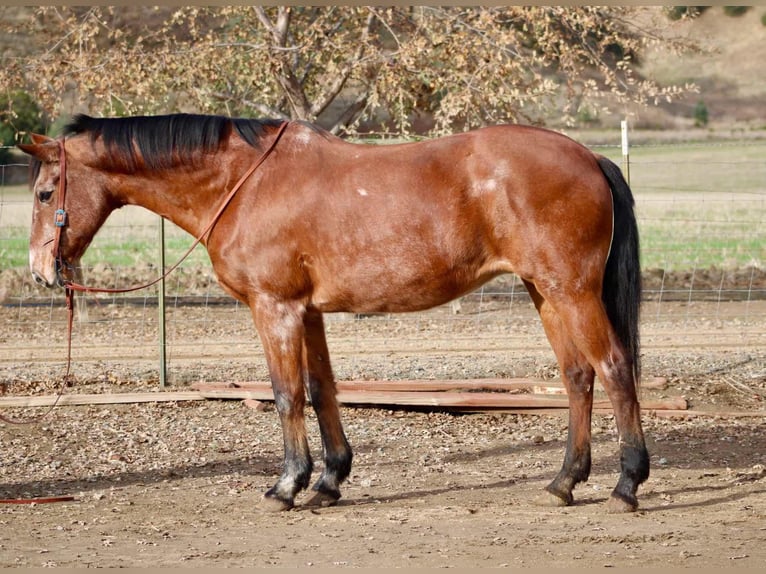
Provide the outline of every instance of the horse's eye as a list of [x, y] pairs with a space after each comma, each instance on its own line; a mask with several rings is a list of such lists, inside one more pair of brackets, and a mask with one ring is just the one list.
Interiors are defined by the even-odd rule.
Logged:
[[38, 198], [40, 202], [45, 203], [49, 202], [53, 193], [53, 191], [42, 191], [38, 192]]

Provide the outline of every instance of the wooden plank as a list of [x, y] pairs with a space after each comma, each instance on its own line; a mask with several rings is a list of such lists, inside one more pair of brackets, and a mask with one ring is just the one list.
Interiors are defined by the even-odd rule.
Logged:
[[[527, 390], [549, 394], [559, 394], [565, 392], [563, 383], [559, 381], [548, 381], [525, 378], [502, 379], [498, 378], [480, 379], [407, 380], [366, 380], [336, 381], [337, 390], [402, 391], [443, 391], [466, 390], [491, 390], [504, 391]], [[235, 383], [217, 382], [192, 384], [191, 388], [195, 390], [213, 390], [231, 388], [236, 388], [245, 390], [271, 388], [271, 383], [267, 381], [250, 381]], [[668, 385], [665, 378], [656, 377], [641, 383], [641, 387], [645, 389], [664, 389]], [[596, 387], [596, 392], [602, 392], [603, 388], [597, 382]]]
[[[112, 404], [198, 400], [207, 400], [206, 393], [192, 391], [188, 392], [172, 392], [62, 395], [59, 400], [58, 405]], [[667, 418], [677, 417], [684, 418], [700, 417], [721, 418], [766, 418], [766, 412], [754, 411], [710, 411], [686, 410], [685, 400], [672, 399], [668, 401], [646, 401], [642, 403], [643, 414]], [[489, 393], [496, 399], [494, 405], [483, 407], [479, 404], [465, 406], [465, 412], [501, 412], [511, 414], [557, 415], [566, 414], [567, 410], [563, 402], [553, 405], [537, 402], [546, 406], [523, 407], [518, 405], [506, 406], [498, 403], [497, 397], [503, 397], [498, 393]], [[50, 406], [56, 401], [56, 396], [44, 395], [45, 396], [7, 397], [0, 397], [0, 407], [27, 407]], [[273, 394], [253, 391], [240, 391], [236, 389], [229, 389], [219, 392], [209, 391], [213, 398], [239, 399], [256, 397], [245, 396], [248, 392], [258, 396], [262, 400], [273, 401]], [[611, 406], [603, 406], [604, 402], [595, 401], [593, 414], [612, 414]], [[509, 397], [525, 398], [518, 395], [505, 395]], [[479, 393], [468, 393], [474, 395]]]
[[[349, 405], [374, 405], [436, 407], [465, 408], [568, 408], [568, 401], [566, 397], [526, 394], [515, 394], [494, 392], [453, 392], [401, 391], [378, 392], [365, 390], [344, 390], [337, 393], [338, 403]], [[200, 394], [210, 399], [253, 399], [261, 401], [274, 401], [274, 396], [270, 387], [250, 385], [246, 388], [219, 388], [207, 390], [198, 385]], [[682, 410], [688, 407], [683, 397], [674, 397], [666, 400], [647, 400], [642, 403], [642, 408], [651, 409], [665, 409]], [[594, 401], [594, 408], [611, 409], [611, 405], [607, 399]]]
[[369, 381], [360, 380], [356, 381], [337, 381], [336, 386], [339, 391], [356, 391], [420, 391], [427, 392], [473, 390], [502, 391], [514, 391], [529, 390], [537, 386], [550, 386], [563, 388], [563, 384], [554, 382], [549, 383], [528, 379], [465, 379], [461, 380], [412, 380], [390, 381], [373, 380]]
[[663, 418], [686, 418], [705, 417], [714, 418], [718, 417], [723, 418], [764, 418], [766, 421], [766, 411], [723, 411], [719, 412], [711, 411], [687, 410], [657, 409], [646, 414], [651, 414]]
[[[511, 391], [546, 388], [556, 389], [563, 388], [561, 383], [518, 379], [477, 379], [430, 381], [421, 380], [395, 381], [338, 381], [338, 400], [341, 404], [356, 405], [435, 407], [458, 409], [465, 412], [475, 411], [532, 412], [547, 414], [568, 409], [568, 399], [564, 396], [534, 393], [517, 394]], [[23, 407], [50, 406], [58, 401], [59, 405], [111, 404], [219, 399], [243, 399], [247, 401], [274, 401], [270, 382], [256, 381], [236, 384], [226, 383], [199, 383], [192, 386], [193, 391], [175, 391], [104, 394], [76, 394], [51, 396], [0, 397], [0, 407]], [[752, 413], [713, 414], [703, 413], [692, 415], [683, 397], [672, 397], [664, 400], [646, 400], [641, 402], [643, 412], [663, 413], [658, 416], [679, 416], [684, 413], [694, 416], [763, 416]], [[611, 405], [607, 399], [594, 400], [594, 413], [612, 414]], [[507, 391], [503, 392], [485, 392], [488, 390]], [[663, 379], [659, 384], [667, 384]]]
[[[563, 388], [562, 383], [553, 381], [548, 382], [529, 379], [519, 378], [515, 379], [473, 379], [451, 380], [410, 380], [388, 381], [376, 380], [336, 381], [337, 390], [392, 391], [443, 391], [466, 390], [494, 390], [503, 391], [526, 390], [541, 387]], [[228, 389], [257, 390], [271, 387], [271, 383], [267, 381], [248, 381], [250, 382], [232, 383], [215, 382], [211, 383], [196, 383], [190, 386], [195, 390], [211, 390]]]
[[195, 401], [207, 399], [202, 394], [196, 391], [165, 391], [159, 392], [122, 393], [104, 394], [66, 394], [59, 397], [55, 395], [29, 396], [18, 396], [0, 397], [0, 407], [28, 407], [49, 406], [55, 404], [59, 406], [72, 405], [114, 404], [137, 403], [183, 401]]

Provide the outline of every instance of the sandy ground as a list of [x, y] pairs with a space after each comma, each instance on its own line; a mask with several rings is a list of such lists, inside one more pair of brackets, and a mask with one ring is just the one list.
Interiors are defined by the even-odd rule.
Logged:
[[[631, 515], [607, 515], [604, 504], [618, 477], [618, 444], [612, 416], [594, 417], [593, 471], [589, 481], [575, 489], [576, 504], [567, 508], [540, 508], [532, 500], [561, 467], [567, 426], [565, 417], [490, 413], [474, 414], [343, 407], [342, 414], [355, 454], [354, 468], [338, 506], [265, 515], [255, 509], [256, 502], [281, 473], [281, 433], [274, 409], [256, 413], [239, 400], [57, 407], [38, 425], [0, 424], [0, 499], [71, 495], [73, 501], [35, 504], [0, 504], [0, 566], [141, 566], [510, 567], [517, 566], [762, 568], [766, 563], [766, 350], [762, 303], [755, 301], [744, 314], [741, 307], [700, 303], [690, 312], [685, 306], [644, 328], [644, 370], [646, 377], [666, 377], [666, 390], [644, 390], [644, 398], [684, 395], [693, 409], [711, 412], [710, 416], [675, 420], [644, 416], [652, 464], [651, 477], [639, 490], [640, 509]], [[328, 326], [338, 379], [457, 378], [512, 376], [557, 378], [555, 363], [531, 317], [522, 313], [507, 339], [477, 336], [475, 322], [454, 322], [447, 333], [427, 322], [339, 321]], [[130, 353], [130, 345], [106, 352], [107, 316], [116, 312], [107, 306], [89, 309], [92, 325], [77, 332], [74, 371], [78, 383], [66, 392], [101, 393], [142, 390], [158, 393], [155, 370]], [[50, 393], [61, 370], [60, 335], [42, 331], [40, 317], [3, 309], [4, 344], [0, 353], [0, 377], [7, 394]], [[193, 320], [200, 309], [181, 310], [199, 330], [173, 349], [174, 391], [194, 380], [236, 380], [266, 376], [254, 348], [253, 367], [232, 344], [193, 346], [206, 331]], [[308, 412], [307, 425], [317, 467], [322, 468], [316, 419]], [[42, 409], [3, 409], [3, 414], [22, 417], [40, 414]], [[58, 361], [34, 360], [45, 355], [48, 337]], [[749, 412], [751, 417], [715, 417], [729, 411]], [[487, 316], [479, 327], [491, 335], [495, 328]], [[141, 309], [122, 308], [118, 316], [141, 315]], [[209, 315], [230, 312], [223, 308], [204, 311]], [[679, 337], [678, 317], [684, 318], [683, 337]], [[212, 330], [224, 324], [208, 320]]]

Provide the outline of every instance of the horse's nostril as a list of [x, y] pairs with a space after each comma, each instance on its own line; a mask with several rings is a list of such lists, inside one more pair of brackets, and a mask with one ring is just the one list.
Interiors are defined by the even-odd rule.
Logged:
[[52, 287], [52, 285], [42, 276], [38, 273], [36, 271], [32, 273], [34, 281], [39, 285], [41, 285], [47, 287]]

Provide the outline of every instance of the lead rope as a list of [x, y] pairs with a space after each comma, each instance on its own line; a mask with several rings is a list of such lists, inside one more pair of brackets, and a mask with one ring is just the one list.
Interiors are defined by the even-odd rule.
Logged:
[[[75, 297], [75, 292], [92, 293], [125, 293], [143, 289], [154, 285], [164, 279], [181, 264], [210, 232], [237, 192], [246, 181], [267, 158], [275, 148], [289, 122], [283, 122], [279, 127], [276, 135], [267, 149], [255, 163], [247, 170], [230, 191], [221, 204], [209, 223], [179, 260], [169, 268], [159, 277], [147, 283], [125, 288], [101, 288], [82, 285], [70, 280], [64, 280], [66, 305], [68, 314], [67, 323], [67, 355], [65, 373], [61, 383], [55, 400], [42, 415], [30, 419], [16, 420], [0, 414], [0, 420], [12, 424], [32, 424], [38, 422], [50, 414], [59, 402], [70, 379], [73, 324]], [[56, 227], [56, 233], [53, 245], [55, 262], [57, 266], [62, 265], [63, 261], [60, 255], [60, 239], [61, 231], [66, 224], [67, 217], [64, 207], [64, 199], [66, 188], [66, 158], [63, 141], [60, 152], [60, 174], [58, 208], [54, 215]]]

